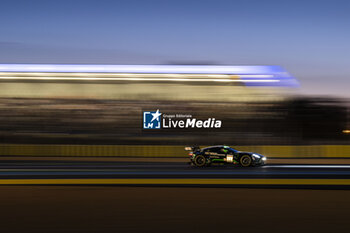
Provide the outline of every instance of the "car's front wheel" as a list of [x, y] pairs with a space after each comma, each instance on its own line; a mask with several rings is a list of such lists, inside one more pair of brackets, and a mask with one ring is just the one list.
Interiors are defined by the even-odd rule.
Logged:
[[241, 155], [240, 162], [241, 166], [246, 167], [248, 167], [252, 165], [252, 159], [250, 155], [243, 155], [242, 157]]
[[194, 160], [194, 164], [198, 167], [202, 167], [206, 165], [206, 158], [202, 155], [197, 155]]

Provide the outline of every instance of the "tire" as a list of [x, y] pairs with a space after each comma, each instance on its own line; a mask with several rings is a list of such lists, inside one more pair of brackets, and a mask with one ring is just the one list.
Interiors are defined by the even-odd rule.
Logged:
[[243, 167], [248, 167], [252, 165], [252, 159], [250, 155], [243, 155], [242, 157], [241, 155], [239, 162], [240, 160], [240, 165]]
[[204, 167], [206, 164], [206, 158], [202, 155], [197, 155], [194, 160], [194, 164], [198, 167]]

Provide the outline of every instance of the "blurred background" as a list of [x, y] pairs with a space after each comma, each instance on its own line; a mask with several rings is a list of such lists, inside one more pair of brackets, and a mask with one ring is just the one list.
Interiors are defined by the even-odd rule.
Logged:
[[[154, 145], [178, 145], [191, 144], [202, 145], [219, 144], [242, 145], [347, 145], [350, 141], [348, 76], [350, 69], [348, 63], [350, 59], [348, 1], [308, 1], [302, 4], [296, 2], [264, 1], [193, 1], [50, 1], [2, 1], [0, 49], [0, 64], [30, 64], [51, 64], [126, 64], [189, 65], [212, 66], [215, 75], [215, 65], [278, 65], [286, 69], [299, 84], [283, 86], [211, 83], [140, 81], [125, 82], [104, 80], [102, 74], [76, 73], [34, 72], [1, 69], [0, 77], [0, 138], [2, 143], [39, 144], [59, 144]], [[223, 128], [214, 130], [202, 129], [146, 131], [142, 129], [142, 110], [157, 110], [168, 113], [188, 113], [199, 119], [215, 118], [223, 121]], [[94, 77], [94, 80], [75, 80], [76, 77]], [[59, 78], [48, 80], [44, 77]], [[109, 78], [116, 77], [109, 73]]]
[[[16, 143], [93, 144], [169, 144], [182, 145], [190, 143], [198, 145], [223, 144], [242, 145], [267, 144], [286, 145], [295, 144], [299, 145], [318, 144], [349, 144], [349, 135], [342, 132], [347, 126], [348, 118], [346, 102], [329, 98], [291, 98], [272, 100], [264, 101], [257, 97], [249, 101], [224, 101], [216, 102], [210, 99], [200, 101], [154, 100], [137, 100], [137, 94], [134, 99], [121, 99], [37, 98], [1, 98], [1, 140], [6, 143]], [[142, 109], [160, 109], [164, 112], [171, 113], [187, 113], [202, 119], [214, 117], [223, 121], [222, 129], [186, 129], [154, 131], [150, 132], [142, 130]]]
[[[262, 86], [248, 86], [243, 82], [239, 84], [232, 84], [224, 82], [197, 82], [189, 80], [172, 82], [176, 77], [158, 78], [159, 74], [147, 74], [153, 81], [138, 80], [128, 81], [113, 80], [120, 74], [106, 73], [101, 74], [85, 73], [62, 73], [35, 73], [36, 77], [30, 72], [17, 73], [3, 71], [0, 75], [1, 83], [0, 122], [1, 138], [3, 143], [76, 144], [96, 144], [119, 145], [127, 144], [146, 145], [183, 145], [187, 144], [200, 145], [220, 144], [239, 145], [307, 145], [349, 144], [349, 134], [347, 130], [349, 123], [349, 102], [346, 98], [302, 96], [294, 93], [296, 87], [272, 86], [267, 82]], [[218, 129], [177, 129], [143, 130], [142, 125], [143, 111], [160, 109], [163, 114], [188, 114], [198, 119], [216, 118], [222, 121], [222, 127]], [[95, 80], [86, 80], [83, 78], [93, 76]], [[216, 72], [215, 66], [205, 66]], [[101, 80], [100, 76], [107, 74], [108, 78]], [[133, 78], [141, 75], [127, 73]], [[28, 67], [35, 69], [35, 65], [28, 65]], [[51, 79], [61, 77], [59, 80]], [[183, 74], [187, 77], [192, 75]]]

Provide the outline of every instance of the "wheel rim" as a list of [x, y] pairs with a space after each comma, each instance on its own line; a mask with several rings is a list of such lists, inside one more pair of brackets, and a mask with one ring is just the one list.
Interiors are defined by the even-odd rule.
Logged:
[[251, 159], [247, 156], [243, 157], [243, 159], [241, 161], [242, 165], [245, 166], [249, 166], [251, 161]]
[[203, 165], [205, 161], [203, 157], [200, 157], [196, 159], [197, 164], [199, 165]]

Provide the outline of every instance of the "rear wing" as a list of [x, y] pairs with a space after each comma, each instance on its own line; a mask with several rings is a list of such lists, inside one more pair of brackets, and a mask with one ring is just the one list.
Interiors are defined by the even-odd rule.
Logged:
[[200, 147], [196, 146], [192, 146], [190, 147], [185, 147], [186, 152], [187, 151], [190, 151], [195, 152], [200, 150]]

